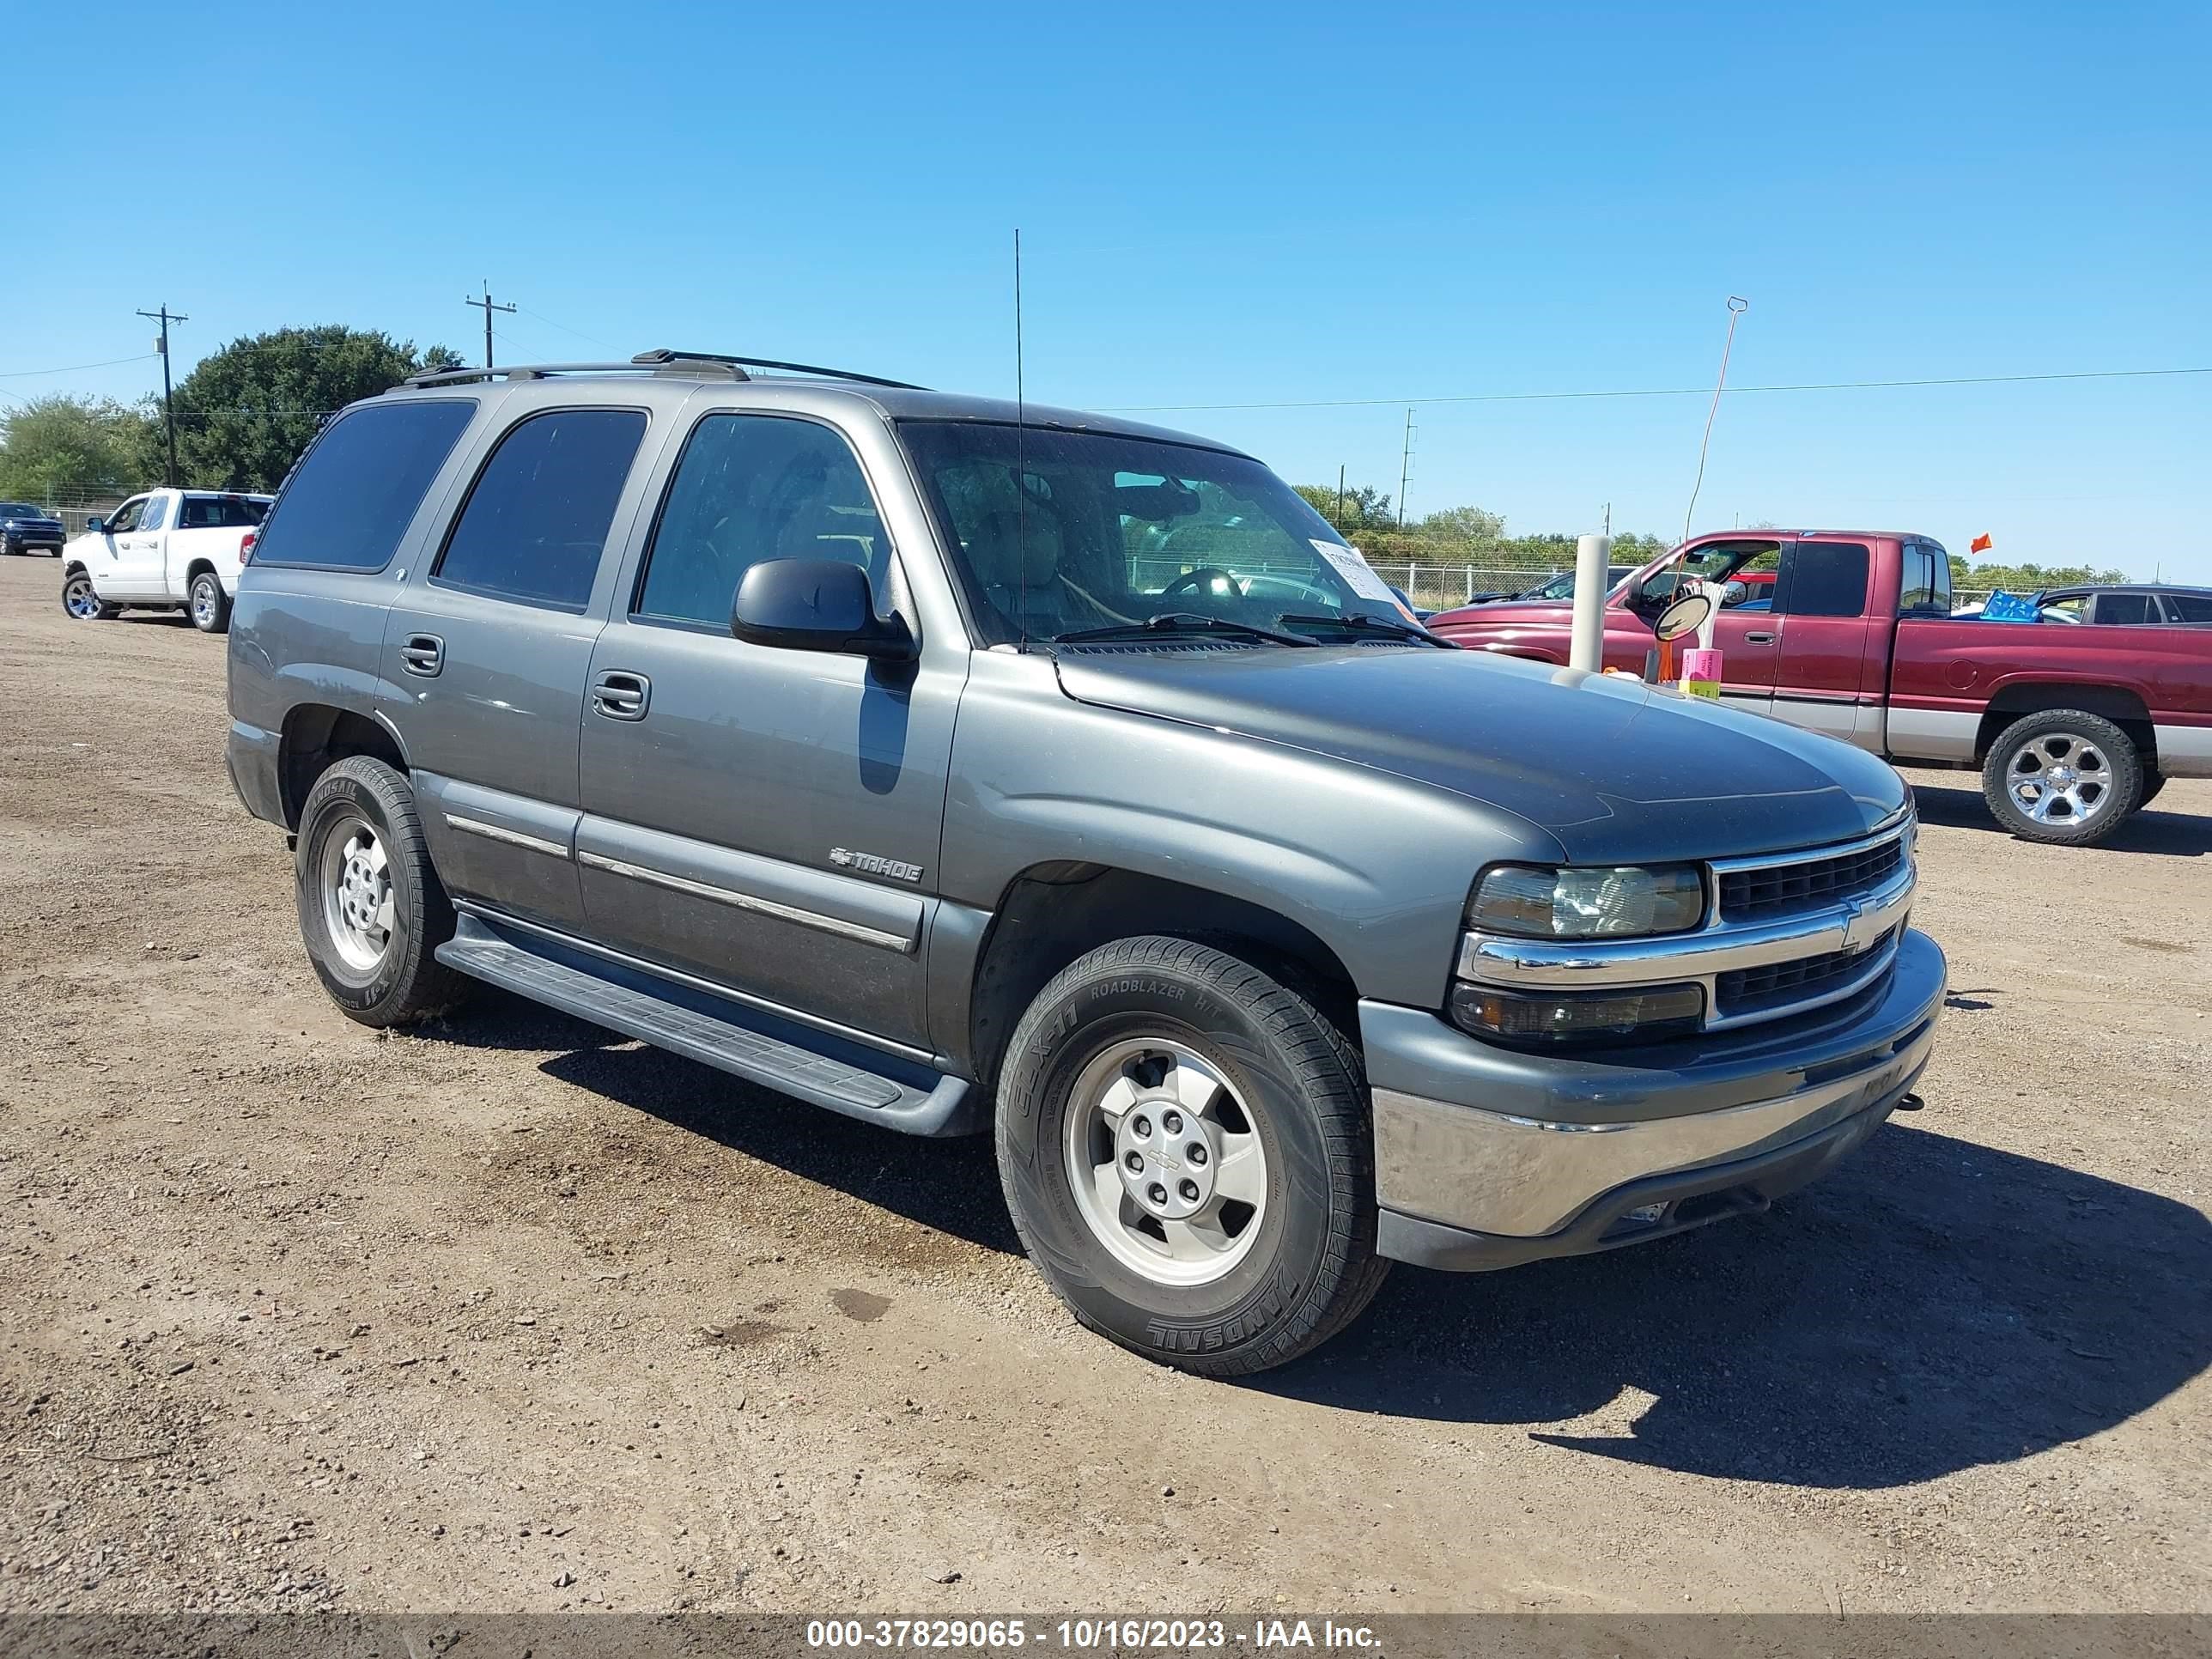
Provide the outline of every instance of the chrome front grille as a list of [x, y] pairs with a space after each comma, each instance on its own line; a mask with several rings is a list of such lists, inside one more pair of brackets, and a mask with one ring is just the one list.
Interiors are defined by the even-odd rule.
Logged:
[[1800, 913], [1876, 890], [1897, 869], [1905, 854], [1901, 836], [1893, 835], [1875, 844], [1841, 854], [1790, 863], [1731, 868], [1717, 872], [1717, 892], [1720, 918], [1727, 922]]
[[1714, 976], [1716, 1009], [1723, 1018], [1739, 1018], [1768, 1011], [1788, 1012], [1806, 1005], [1808, 1000], [1844, 988], [1845, 993], [1879, 973], [1893, 954], [1903, 927], [1891, 929], [1866, 949], [1846, 948], [1759, 967], [1723, 972]]
[[1917, 887], [1911, 850], [1917, 823], [1910, 817], [1858, 842], [1784, 854], [1710, 861], [1711, 906], [1702, 928], [1671, 935], [1577, 940], [1526, 939], [1477, 932], [1464, 934], [1456, 970], [1459, 979], [1528, 994], [1543, 991], [1601, 991], [1695, 982], [1705, 988], [1705, 1030], [1714, 1030], [1778, 1019], [1847, 999], [1877, 983], [1893, 964]]

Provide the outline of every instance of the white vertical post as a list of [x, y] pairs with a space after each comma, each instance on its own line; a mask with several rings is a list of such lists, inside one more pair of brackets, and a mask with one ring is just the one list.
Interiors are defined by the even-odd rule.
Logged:
[[1603, 667], [1604, 610], [1607, 586], [1607, 574], [1613, 539], [1609, 535], [1585, 534], [1578, 539], [1571, 638], [1570, 667], [1596, 672]]

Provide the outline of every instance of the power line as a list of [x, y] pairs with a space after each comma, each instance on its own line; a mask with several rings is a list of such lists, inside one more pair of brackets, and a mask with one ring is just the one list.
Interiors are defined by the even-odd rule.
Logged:
[[0, 379], [27, 378], [78, 372], [145, 361], [162, 354], [153, 352], [120, 359], [67, 366], [47, 369], [9, 371], [0, 374]]
[[603, 339], [562, 324], [528, 307], [520, 307], [521, 313], [528, 315], [560, 331], [611, 351], [621, 352], [623, 349]]
[[[1559, 400], [1710, 396], [1711, 388], [1700, 386], [1448, 395], [1425, 398], [1376, 398], [1216, 404], [1098, 406], [1100, 412], [1152, 412], [1249, 410]], [[1930, 387], [2124, 379], [2212, 374], [2212, 366], [2136, 369], [1746, 386], [1732, 388], [1739, 394]]]

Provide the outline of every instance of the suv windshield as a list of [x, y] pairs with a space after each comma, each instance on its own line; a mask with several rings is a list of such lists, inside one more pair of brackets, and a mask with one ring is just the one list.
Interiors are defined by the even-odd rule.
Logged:
[[1241, 456], [1163, 441], [1102, 434], [961, 422], [909, 421], [898, 427], [950, 546], [971, 613], [987, 644], [1046, 639], [1176, 613], [1272, 629], [1289, 613], [1293, 629], [1362, 615], [1404, 623], [1389, 588], [1310, 506], [1260, 463]]
[[46, 516], [42, 509], [27, 503], [0, 501], [0, 518], [42, 518]]

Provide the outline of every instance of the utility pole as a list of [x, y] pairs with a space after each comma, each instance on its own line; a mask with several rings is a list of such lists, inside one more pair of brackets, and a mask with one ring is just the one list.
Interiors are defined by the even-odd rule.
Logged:
[[1403, 451], [1401, 454], [1401, 475], [1398, 504], [1397, 525], [1401, 530], [1405, 523], [1406, 497], [1410, 475], [1410, 464], [1414, 436], [1414, 410], [1409, 407], [1407, 416]]
[[1336, 501], [1335, 527], [1341, 532], [1343, 525], [1346, 489], [1346, 466], [1340, 463], [1340, 482]]
[[1605, 503], [1603, 516], [1604, 529], [1602, 532], [1608, 537], [1612, 534], [1610, 526], [1611, 509], [1611, 502]]
[[483, 297], [465, 297], [465, 303], [484, 311], [484, 368], [489, 368], [494, 366], [493, 340], [493, 312], [513, 313], [519, 308], [514, 304], [494, 304], [486, 278]]
[[176, 488], [178, 478], [168, 335], [169, 325], [189, 320], [186, 315], [167, 313], [164, 303], [156, 312], [137, 311], [136, 315], [160, 321], [161, 330], [157, 348], [162, 359], [164, 384], [163, 404], [166, 434], [167, 461], [166, 484]]

